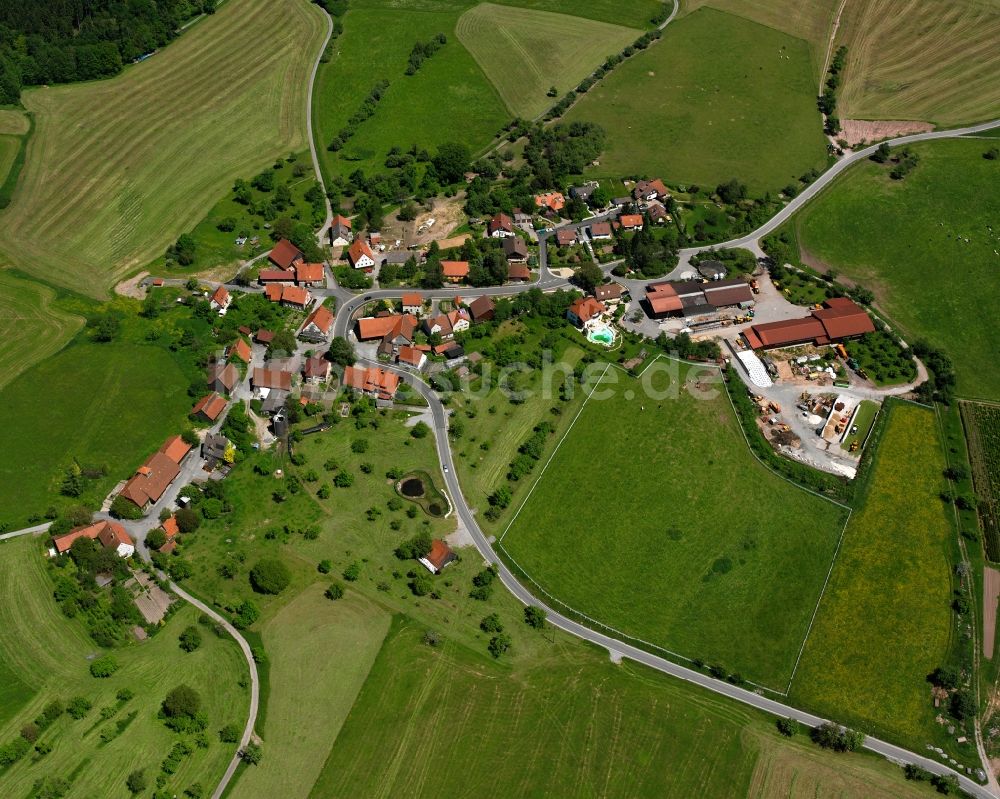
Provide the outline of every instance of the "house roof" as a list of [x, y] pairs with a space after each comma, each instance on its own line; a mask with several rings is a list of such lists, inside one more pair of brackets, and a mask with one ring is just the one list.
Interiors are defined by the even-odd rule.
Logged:
[[231, 392], [238, 382], [240, 377], [239, 371], [233, 363], [223, 364], [217, 363], [209, 369], [209, 376], [207, 382], [209, 385], [218, 384], [222, 386], [227, 392]]
[[253, 369], [252, 379], [253, 385], [258, 388], [262, 387], [287, 391], [291, 391], [292, 373], [284, 370], [257, 367]]
[[400, 380], [398, 375], [390, 371], [375, 367], [361, 367], [347, 366], [344, 371], [343, 384], [354, 389], [376, 394], [383, 399], [391, 399], [398, 388]]
[[399, 361], [415, 366], [419, 366], [423, 358], [426, 357], [422, 351], [412, 347], [403, 346], [399, 349], [398, 356]]
[[330, 362], [323, 358], [314, 356], [306, 359], [303, 369], [303, 374], [305, 378], [322, 377], [328, 377], [330, 372], [331, 367]]
[[134, 542], [125, 530], [120, 524], [106, 522], [98, 532], [97, 538], [104, 547], [109, 548], [116, 548], [120, 545], [134, 546]]
[[432, 540], [431, 549], [424, 559], [433, 567], [435, 571], [440, 571], [449, 563], [455, 560], [457, 557], [451, 548], [443, 541], [439, 539]]
[[374, 255], [367, 241], [359, 237], [353, 241], [348, 250], [348, 259], [353, 267], [365, 256], [374, 262]]
[[601, 301], [612, 299], [619, 299], [622, 295], [624, 291], [623, 287], [617, 283], [613, 282], [601, 285], [595, 287], [594, 294], [595, 298]]
[[607, 222], [599, 222], [591, 225], [590, 230], [592, 236], [611, 236], [611, 225]]
[[249, 363], [252, 355], [251, 347], [246, 340], [240, 337], [227, 348], [226, 354], [228, 358], [236, 357], [245, 363]]
[[638, 228], [643, 226], [643, 216], [636, 214], [624, 214], [619, 217], [618, 221], [620, 225], [626, 228]]
[[655, 193], [659, 197], [669, 196], [669, 191], [659, 178], [649, 181], [643, 180], [637, 181], [633, 194], [636, 198], [648, 196], [651, 193]]
[[290, 270], [268, 269], [260, 271], [258, 275], [258, 283], [269, 283], [292, 282], [295, 280], [295, 272]]
[[556, 238], [558, 246], [564, 246], [574, 243], [577, 239], [577, 233], [575, 228], [561, 228], [556, 231]]
[[85, 537], [96, 540], [100, 540], [103, 545], [110, 546], [106, 541], [113, 542], [115, 547], [120, 543], [131, 545], [135, 544], [120, 524], [113, 521], [102, 520], [86, 526], [77, 528], [61, 536], [53, 538], [53, 545], [57, 553], [61, 554], [69, 550], [73, 542], [78, 538]]
[[336, 228], [343, 228], [349, 231], [352, 229], [352, 220], [342, 215], [339, 214], [334, 216], [331, 222], [331, 227]]
[[301, 262], [295, 265], [295, 274], [297, 282], [314, 282], [323, 281], [325, 276], [323, 263], [309, 263]]
[[280, 239], [270, 252], [268, 257], [270, 261], [283, 270], [289, 270], [292, 264], [304, 257], [303, 253], [296, 246], [286, 239]]
[[473, 319], [477, 320], [486, 314], [491, 313], [495, 310], [495, 304], [489, 296], [483, 295], [474, 300], [468, 307]]
[[602, 313], [606, 310], [605, 305], [592, 297], [579, 297], [569, 306], [569, 311], [575, 315], [581, 322], [585, 322]]
[[215, 421], [226, 407], [226, 400], [216, 392], [213, 391], [198, 401], [192, 409], [191, 415], [202, 414], [210, 421]]
[[561, 210], [565, 205], [565, 198], [563, 194], [559, 192], [549, 192], [541, 194], [535, 196], [535, 204], [539, 207], [545, 207], [555, 211]]
[[310, 301], [310, 294], [305, 288], [294, 286], [282, 286], [281, 302], [286, 303], [291, 303], [304, 308]]
[[875, 332], [874, 324], [865, 310], [848, 298], [836, 298], [825, 301], [824, 308], [813, 312], [813, 316], [819, 320], [823, 326], [828, 338], [835, 340]]
[[753, 294], [749, 285], [742, 279], [718, 280], [708, 284], [702, 284], [702, 290], [706, 299], [707, 303], [715, 307], [722, 307], [730, 305], [735, 305], [753, 300]]
[[265, 295], [270, 302], [280, 302], [284, 288], [278, 284], [270, 284], [265, 287]]
[[468, 276], [469, 272], [469, 261], [449, 261], [441, 260], [441, 266], [444, 277], [449, 278], [464, 278]]
[[407, 293], [402, 295], [402, 305], [405, 307], [422, 306], [423, 302], [423, 299], [421, 295], [417, 293]]
[[683, 306], [681, 299], [673, 292], [664, 291], [660, 292], [647, 293], [646, 300], [654, 314], [670, 313], [682, 310]]
[[156, 502], [180, 472], [178, 462], [163, 452], [159, 451], [152, 455], [140, 466], [135, 474], [127, 481], [120, 494], [140, 507], [144, 507], [147, 502]]
[[161, 447], [159, 451], [168, 457], [178, 465], [193, 447], [178, 434], [167, 439]]
[[811, 340], [818, 344], [824, 344], [874, 331], [874, 324], [864, 309], [848, 298], [835, 298], [825, 302], [823, 309], [814, 311], [807, 317], [795, 320], [787, 320], [751, 326], [751, 330], [761, 346], [767, 348], [787, 346]]
[[499, 213], [490, 219], [487, 225], [488, 234], [491, 234], [499, 230], [510, 232], [513, 232], [513, 223], [510, 217], [503, 213]]
[[175, 515], [172, 515], [162, 522], [161, 527], [168, 539], [172, 538], [179, 533], [179, 527]]
[[778, 321], [754, 325], [750, 327], [763, 347], [780, 347], [826, 337], [822, 324], [814, 317], [810, 315], [804, 318]]
[[357, 335], [360, 340], [368, 340], [387, 337], [394, 338], [401, 336], [410, 341], [417, 326], [417, 319], [410, 314], [390, 314], [385, 316], [375, 317], [367, 317], [357, 320], [356, 325]]
[[311, 325], [315, 325], [325, 336], [329, 333], [334, 321], [334, 314], [324, 304], [318, 307], [308, 316], [303, 324], [302, 329], [304, 330]]
[[229, 302], [230, 294], [224, 285], [220, 285], [213, 294], [210, 301], [220, 306], [224, 306]]
[[527, 265], [523, 264], [510, 264], [508, 268], [508, 278], [512, 280], [529, 280], [531, 276], [531, 272]]
[[274, 332], [266, 329], [259, 329], [254, 335], [255, 340], [259, 342], [259, 343], [268, 344], [274, 339]]
[[528, 254], [528, 248], [526, 243], [518, 236], [504, 238], [502, 246], [503, 251], [508, 258], [512, 257], [526, 258]]

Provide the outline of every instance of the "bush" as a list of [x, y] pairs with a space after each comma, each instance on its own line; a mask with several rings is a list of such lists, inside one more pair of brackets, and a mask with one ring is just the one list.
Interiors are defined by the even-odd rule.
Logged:
[[77, 696], [71, 699], [67, 705], [66, 712], [73, 718], [78, 720], [84, 717], [92, 708], [92, 704], [86, 698]]
[[261, 761], [262, 753], [261, 747], [251, 741], [240, 753], [241, 758], [246, 762], [252, 765], [256, 765]]
[[236, 613], [232, 621], [233, 625], [240, 630], [246, 629], [257, 621], [260, 615], [260, 612], [256, 605], [248, 600], [246, 600], [236, 609]]
[[501, 633], [503, 630], [503, 626], [497, 613], [492, 613], [483, 618], [480, 623], [480, 627], [484, 632], [493, 633]]
[[542, 608], [535, 606], [527, 606], [524, 610], [524, 615], [525, 623], [535, 629], [540, 629], [544, 628], [546, 619], [546, 613]]
[[776, 723], [776, 726], [779, 732], [786, 737], [793, 737], [796, 733], [798, 729], [798, 723], [795, 719], [789, 718], [779, 718]]
[[325, 592], [325, 596], [333, 602], [342, 598], [344, 594], [344, 589], [341, 584], [334, 582], [329, 585]]
[[500, 655], [508, 651], [511, 645], [511, 640], [508, 635], [501, 633], [492, 638], [488, 645], [488, 650], [494, 658], [499, 658]]
[[325, 559], [320, 561], [317, 567], [318, 572], [322, 574], [327, 574], [331, 572], [332, 568], [332, 564], [329, 559]]
[[108, 678], [117, 671], [119, 667], [116, 661], [111, 656], [107, 655], [93, 661], [89, 667], [91, 675], [97, 678]]
[[130, 793], [134, 794], [138, 794], [144, 791], [147, 787], [147, 782], [143, 769], [138, 769], [131, 772], [128, 776], [126, 781], [126, 785]]
[[291, 574], [282, 561], [274, 558], [267, 558], [259, 561], [250, 571], [250, 581], [253, 589], [259, 593], [268, 594], [277, 594], [287, 588], [291, 581]]
[[812, 729], [810, 734], [811, 739], [820, 746], [839, 752], [856, 751], [861, 747], [864, 739], [864, 734], [832, 723], [827, 722]]
[[343, 571], [342, 577], [349, 582], [354, 582], [359, 578], [361, 571], [360, 563], [354, 562]]
[[241, 730], [237, 725], [232, 723], [226, 725], [219, 730], [219, 738], [222, 743], [235, 743], [239, 741], [241, 736]]
[[169, 691], [162, 704], [163, 714], [169, 718], [192, 718], [199, 712], [201, 701], [198, 691], [182, 683]]
[[413, 578], [409, 584], [412, 592], [416, 596], [421, 597], [430, 593], [433, 589], [433, 583], [427, 575], [419, 574]]
[[181, 508], [174, 514], [180, 533], [188, 533], [196, 531], [200, 525], [200, 517], [192, 508]]
[[411, 435], [413, 438], [420, 439], [425, 438], [430, 432], [430, 427], [425, 423], [421, 421], [416, 423], [411, 430]]
[[201, 634], [197, 628], [193, 626], [189, 626], [183, 630], [179, 638], [179, 642], [180, 648], [186, 652], [192, 652], [199, 648], [202, 642]]

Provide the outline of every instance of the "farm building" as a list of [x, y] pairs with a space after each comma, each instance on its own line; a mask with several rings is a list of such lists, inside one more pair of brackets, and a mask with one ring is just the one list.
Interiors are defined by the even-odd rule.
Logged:
[[319, 343], [327, 341], [333, 329], [334, 315], [325, 305], [319, 305], [306, 319], [298, 334], [299, 338]]
[[827, 300], [822, 309], [813, 311], [808, 317], [754, 325], [743, 333], [746, 343], [753, 349], [766, 349], [786, 347], [810, 342], [821, 346], [873, 332], [875, 328], [871, 319], [864, 309], [848, 298], [841, 297]]
[[389, 371], [375, 367], [361, 367], [347, 366], [344, 372], [343, 383], [344, 387], [369, 396], [385, 401], [391, 401], [397, 391], [400, 381], [399, 375]]
[[323, 263], [313, 263], [299, 262], [294, 266], [295, 282], [300, 286], [322, 286], [325, 282], [325, 271]]
[[380, 339], [390, 350], [395, 347], [404, 346], [412, 344], [413, 337], [419, 321], [411, 314], [388, 314], [384, 316], [366, 317], [356, 320], [355, 331], [359, 341], [367, 341]]
[[688, 318], [698, 315], [715, 312], [720, 308], [745, 305], [753, 301], [753, 295], [749, 285], [744, 280], [735, 279], [715, 281], [710, 283], [684, 282], [660, 282], [647, 285], [644, 301], [648, 315], [652, 318], [661, 318], [669, 316], [681, 316]]
[[135, 504], [140, 509], [144, 510], [161, 498], [163, 494], [180, 472], [180, 464], [191, 449], [191, 445], [186, 442], [179, 436], [173, 436], [165, 441], [161, 448], [147, 459], [126, 483], [120, 492], [121, 496]]
[[52, 539], [52, 551], [56, 554], [63, 554], [69, 551], [74, 541], [80, 538], [87, 538], [98, 541], [105, 549], [114, 549], [119, 556], [124, 558], [131, 557], [135, 550], [134, 542], [120, 523], [102, 520], [87, 526], [78, 528], [58, 537]]
[[190, 412], [191, 416], [196, 416], [210, 422], [214, 422], [226, 407], [226, 400], [216, 392], [212, 391], [197, 402]]
[[231, 393], [239, 381], [240, 375], [239, 371], [233, 363], [223, 364], [217, 363], [210, 366], [208, 374], [207, 384], [212, 387], [215, 391]]
[[245, 363], [249, 363], [252, 355], [251, 348], [249, 344], [244, 338], [240, 337], [227, 348], [226, 355], [227, 359], [231, 360], [235, 358]]
[[445, 542], [439, 539], [433, 539], [430, 551], [426, 556], [419, 559], [421, 564], [425, 566], [432, 574], [438, 574], [449, 564], [457, 560], [457, 556]]
[[296, 246], [286, 239], [280, 239], [271, 251], [268, 256], [269, 261], [279, 270], [290, 271], [293, 265], [304, 258], [304, 254]]

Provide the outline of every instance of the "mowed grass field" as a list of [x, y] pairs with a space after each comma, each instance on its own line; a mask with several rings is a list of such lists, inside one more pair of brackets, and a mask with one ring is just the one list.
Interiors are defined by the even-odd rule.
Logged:
[[590, 74], [610, 55], [617, 54], [641, 34], [640, 30], [561, 14], [482, 3], [465, 12], [458, 21], [456, 31], [458, 37], [493, 83], [512, 115], [530, 119], [539, 116], [556, 101], [547, 94], [554, 85], [560, 97]]
[[[847, 511], [779, 479], [752, 458], [716, 373], [706, 371], [700, 378], [711, 397], [693, 397], [684, 383], [695, 378], [687, 368], [679, 368], [679, 397], [651, 400], [641, 382], [612, 369], [613, 397], [589, 399], [501, 540], [502, 547], [545, 592], [579, 612], [630, 635], [686, 657], [719, 664], [770, 690], [785, 690], [837, 545]], [[662, 377], [650, 383], [658, 390], [667, 390]]]
[[258, 727], [271, 763], [244, 771], [229, 796], [233, 799], [269, 799], [278, 796], [288, 799], [306, 799], [321, 770], [341, 726], [364, 683], [389, 628], [391, 615], [356, 592], [349, 592], [341, 601], [333, 602], [324, 597], [321, 584], [314, 584], [298, 595], [262, 628], [262, 637], [269, 664], [269, 690], [265, 728]]
[[893, 408], [878, 451], [872, 483], [863, 506], [851, 518], [831, 578], [792, 685], [791, 701], [866, 731], [885, 734], [917, 751], [937, 733], [927, 674], [948, 661], [952, 632], [952, 551], [955, 535], [938, 495], [944, 487], [944, 464], [934, 412], [914, 405], [900, 404]]
[[958, 139], [913, 146], [921, 162], [904, 181], [891, 181], [884, 168], [869, 162], [856, 166], [805, 207], [795, 222], [800, 245], [807, 253], [847, 277], [875, 290], [879, 305], [910, 340], [924, 338], [945, 351], [955, 363], [959, 393], [970, 397], [1000, 399], [1000, 371], [989, 367], [995, 359], [997, 326], [989, 310], [1000, 302], [1000, 282], [995, 278], [1000, 264], [1000, 161], [985, 160], [981, 155], [992, 146], [990, 140]]
[[0, 134], [0, 185], [4, 182], [15, 160], [18, 151], [21, 145], [21, 137], [13, 135], [8, 135]]
[[55, 292], [44, 285], [17, 277], [8, 270], [0, 270], [0, 338], [5, 344], [0, 350], [0, 390], [30, 366], [56, 353], [83, 324], [83, 319], [54, 306]]
[[22, 135], [28, 132], [30, 125], [29, 121], [25, 114], [17, 110], [11, 109], [0, 109], [0, 134], [7, 135]]
[[[40, 362], [0, 390], [0, 417], [4, 426], [4, 457], [0, 463], [0, 520], [14, 529], [24, 525], [30, 515], [44, 513], [48, 507], [82, 502], [99, 506], [107, 491], [136, 468], [144, 455], [156, 449], [168, 435], [178, 433], [192, 402], [186, 393], [187, 379], [166, 349], [132, 344], [97, 344], [81, 341]], [[64, 471], [75, 457], [85, 466], [108, 465], [108, 477], [88, 482], [86, 494], [77, 500], [58, 495]]]
[[181, 234], [199, 222], [237, 176], [252, 174], [282, 156], [306, 147], [306, 94], [309, 73], [327, 29], [322, 10], [305, 0], [228, 0], [217, 13], [198, 24], [159, 54], [109, 80], [25, 91], [22, 103], [35, 114], [35, 129], [12, 205], [0, 217], [0, 256], [30, 275], [100, 297], [121, 278], [155, 258]]
[[361, 796], [423, 797], [598, 796], [653, 796], [752, 797], [756, 799], [849, 799], [930, 796], [929, 792], [904, 781], [898, 767], [866, 755], [838, 756], [823, 752], [800, 736], [790, 741], [779, 737], [770, 718], [629, 663], [616, 667], [601, 653], [561, 636], [533, 661], [514, 666], [495, 661], [450, 641], [435, 649], [420, 642], [424, 626], [398, 615], [310, 797], [314, 799], [346, 799]]
[[[103, 653], [86, 634], [82, 622], [67, 620], [52, 597], [52, 583], [47, 575], [41, 538], [23, 537], [0, 544], [0, 671], [5, 679], [0, 694], [0, 740], [7, 743], [53, 699], [69, 700], [80, 695], [94, 704], [90, 713], [79, 721], [63, 715], [38, 738], [53, 745], [53, 751], [41, 759], [30, 754], [6, 770], [0, 780], [4, 797], [36, 796], [31, 786], [45, 776], [71, 780], [70, 799], [95, 796], [123, 799], [129, 795], [124, 782], [131, 771], [143, 767], [151, 783], [174, 742], [182, 737], [168, 730], [157, 716], [163, 697], [174, 686], [184, 682], [199, 691], [208, 720], [209, 746], [186, 757], [166, 787], [174, 795], [198, 781], [210, 792], [235, 751], [235, 745], [220, 743], [216, 731], [226, 723], [245, 724], [250, 692], [237, 684], [246, 676], [246, 665], [236, 645], [228, 638], [220, 639], [203, 626], [201, 648], [189, 654], [178, 647], [178, 634], [188, 625], [197, 624], [198, 612], [186, 605], [157, 634], [144, 643], [113, 651], [120, 668], [110, 679], [94, 679], [89, 672], [89, 659]], [[111, 721], [100, 721], [101, 708], [116, 704], [115, 694], [126, 686], [135, 694]], [[107, 744], [101, 744], [100, 733], [134, 711], [137, 715], [124, 732]]]
[[996, 79], [1000, 66], [1000, 2], [996, 0], [965, 0], [944, 4], [919, 2], [915, 0], [863, 0], [846, 5], [836, 42], [849, 48], [838, 100], [840, 118], [922, 120], [952, 126], [995, 118], [1000, 112], [1000, 82]]
[[[616, 0], [493, 0], [499, 5], [572, 15], [584, 18], [636, 28], [651, 28], [650, 20], [664, 7], [660, 0], [630, 0], [626, 3]], [[390, 3], [397, 0], [385, 0]]]
[[826, 164], [826, 145], [815, 100], [816, 88], [808, 42], [731, 14], [704, 8], [670, 24], [659, 42], [625, 62], [591, 90], [566, 114], [566, 121], [596, 121], [608, 131], [607, 147], [593, 173], [596, 177], [635, 174], [659, 176], [672, 182], [712, 186], [735, 177], [746, 183], [753, 194], [776, 191], [812, 168], [823, 169]]
[[[455, 34], [455, 25], [468, 4], [384, 3], [377, 0], [356, 0], [342, 19], [345, 32], [335, 41], [335, 56], [318, 71], [313, 110], [317, 146], [325, 176], [347, 175], [360, 168], [370, 173], [383, 168], [386, 153], [395, 145], [408, 150], [413, 143], [433, 153], [440, 143], [458, 141], [466, 144], [474, 151], [485, 147], [510, 117], [495, 89]], [[325, 148], [356, 111], [374, 85], [384, 79], [390, 83], [373, 116], [361, 124], [347, 145], [336, 154]], [[449, 40], [412, 75], [405, 75], [409, 54], [417, 41], [426, 42], [443, 32]]]

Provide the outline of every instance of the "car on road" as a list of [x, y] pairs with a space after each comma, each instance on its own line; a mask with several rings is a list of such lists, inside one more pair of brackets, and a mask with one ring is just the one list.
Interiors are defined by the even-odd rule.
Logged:
[[443, 469], [444, 473], [448, 473], [449, 472], [449, 468], [447, 465], [443, 465]]

